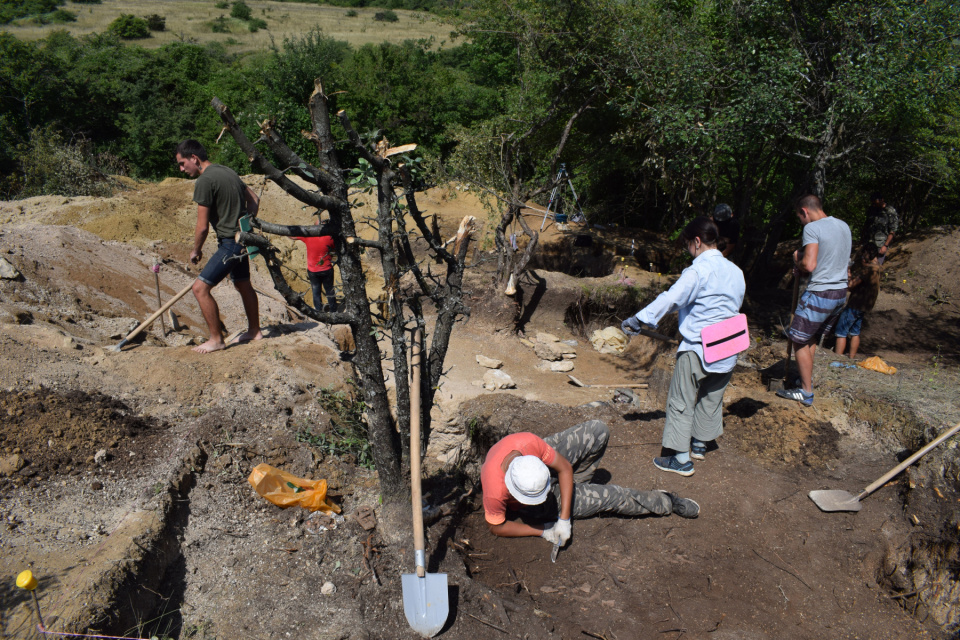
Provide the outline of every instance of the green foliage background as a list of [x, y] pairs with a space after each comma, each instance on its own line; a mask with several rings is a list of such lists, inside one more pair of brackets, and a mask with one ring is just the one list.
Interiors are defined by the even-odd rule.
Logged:
[[[209, 146], [214, 160], [247, 173], [247, 161], [229, 140], [214, 143], [222, 126], [209, 104], [214, 95], [229, 105], [253, 139], [261, 120], [271, 118], [299, 152], [309, 157], [315, 150], [298, 133], [311, 125], [304, 105], [318, 77], [333, 100], [372, 141], [385, 134], [394, 145], [415, 141], [444, 176], [474, 182], [494, 194], [507, 194], [514, 179], [533, 186], [551, 178], [551, 161], [566, 162], [590, 221], [671, 231], [722, 201], [732, 204], [745, 229], [743, 251], [760, 256], [773, 242], [800, 230], [790, 217], [790, 201], [801, 192], [821, 193], [829, 211], [858, 227], [868, 193], [881, 187], [908, 227], [960, 222], [958, 62], [960, 58], [960, 9], [948, 0], [813, 0], [809, 2], [702, 0], [478, 0], [468, 4], [433, 0], [343, 1], [339, 5], [443, 11], [456, 22], [452, 47], [412, 41], [353, 48], [316, 30], [246, 57], [228, 54], [222, 46], [180, 42], [149, 51], [107, 32], [77, 39], [61, 31], [33, 43], [0, 32], [0, 168], [9, 198], [25, 183], [21, 151], [39, 128], [58, 133], [62, 140], [84, 139], [88, 161], [106, 157], [138, 178], [157, 179], [177, 174], [171, 151], [182, 138], [195, 137]], [[0, 22], [57, 9], [57, 0], [0, 0]], [[505, 172], [503, 145], [521, 140]], [[562, 156], [555, 157], [562, 136], [566, 141]]]

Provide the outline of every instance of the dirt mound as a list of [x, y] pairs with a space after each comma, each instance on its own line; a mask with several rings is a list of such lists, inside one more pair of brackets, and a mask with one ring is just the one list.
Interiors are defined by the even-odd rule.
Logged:
[[812, 467], [820, 467], [837, 459], [841, 453], [838, 445], [841, 435], [829, 421], [797, 412], [792, 406], [773, 406], [766, 402], [745, 397], [726, 405], [724, 416], [725, 432], [736, 439], [739, 452], [766, 463], [792, 467], [799, 464]]
[[[42, 388], [34, 391], [0, 392], [0, 410], [5, 412], [6, 418], [0, 422], [0, 445], [7, 454], [16, 454], [23, 458], [24, 466], [13, 477], [14, 484], [30, 478], [32, 483], [40, 482], [56, 474], [78, 475], [97, 466], [122, 474], [124, 469], [152, 448], [152, 440], [162, 437], [165, 427], [157, 421], [132, 415], [131, 409], [121, 402], [100, 394], [89, 394], [76, 390], [58, 393]], [[124, 446], [124, 456], [116, 455], [119, 443], [134, 439], [138, 442], [136, 449], [127, 454], [128, 446]], [[101, 458], [95, 457], [102, 450]]]

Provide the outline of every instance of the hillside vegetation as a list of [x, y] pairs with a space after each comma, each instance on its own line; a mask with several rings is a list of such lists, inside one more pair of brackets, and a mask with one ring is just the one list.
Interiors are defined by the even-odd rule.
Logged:
[[159, 2], [144, 0], [112, 0], [96, 3], [61, 2], [60, 11], [67, 11], [76, 17], [71, 21], [56, 20], [52, 15], [54, 0], [44, 2], [24, 3], [24, 11], [36, 11], [9, 23], [4, 28], [17, 38], [30, 41], [46, 38], [55, 30], [64, 30], [76, 37], [105, 32], [119, 15], [131, 15], [143, 18], [150, 15], [160, 15], [166, 20], [163, 31], [152, 31], [148, 38], [136, 41], [139, 46], [154, 49], [173, 42], [191, 42], [199, 44], [219, 43], [232, 52], [246, 53], [268, 49], [272, 41], [282, 42], [285, 38], [296, 38], [315, 28], [321, 28], [330, 36], [356, 46], [385, 42], [399, 43], [408, 39], [416, 40], [433, 38], [437, 43], [449, 38], [450, 26], [442, 24], [438, 17], [421, 12], [392, 8], [396, 21], [376, 20], [375, 16], [385, 10], [372, 6], [349, 7], [305, 2], [271, 2], [245, 1], [253, 18], [264, 22], [256, 31], [250, 31], [249, 22], [232, 17], [234, 2], [210, 0], [174, 0]]

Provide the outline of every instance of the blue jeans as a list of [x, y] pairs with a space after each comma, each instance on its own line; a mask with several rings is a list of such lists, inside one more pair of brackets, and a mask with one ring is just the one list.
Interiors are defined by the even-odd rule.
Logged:
[[224, 238], [218, 238], [218, 249], [205, 265], [198, 279], [212, 287], [217, 286], [228, 274], [234, 283], [250, 280], [249, 260], [246, 256], [246, 248], [232, 239]]
[[[312, 288], [313, 298], [313, 306], [318, 311], [323, 311], [338, 312], [338, 306], [335, 295], [334, 276], [333, 268], [316, 272], [308, 271], [309, 280]], [[326, 305], [321, 304], [322, 299], [326, 300]], [[321, 296], [321, 289], [323, 293], [323, 298]]]
[[861, 331], [862, 323], [865, 312], [848, 307], [842, 312], [836, 327], [835, 334], [837, 338], [845, 338], [849, 336], [859, 336]]

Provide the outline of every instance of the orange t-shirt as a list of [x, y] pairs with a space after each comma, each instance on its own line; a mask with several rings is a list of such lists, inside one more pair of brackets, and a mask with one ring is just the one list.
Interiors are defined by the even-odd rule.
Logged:
[[501, 468], [504, 459], [514, 450], [518, 451], [523, 455], [533, 455], [539, 457], [548, 467], [556, 460], [556, 451], [541, 438], [531, 433], [522, 432], [509, 435], [495, 444], [488, 452], [481, 470], [481, 480], [485, 518], [490, 525], [498, 525], [505, 522], [508, 508], [515, 509], [523, 506], [510, 495], [505, 483], [505, 475]]

